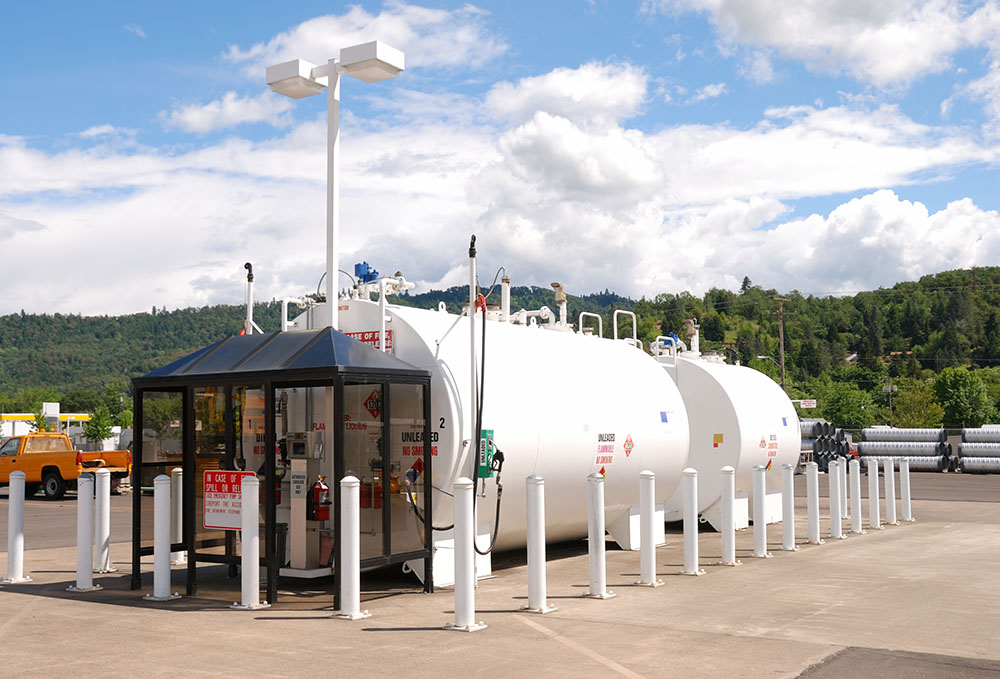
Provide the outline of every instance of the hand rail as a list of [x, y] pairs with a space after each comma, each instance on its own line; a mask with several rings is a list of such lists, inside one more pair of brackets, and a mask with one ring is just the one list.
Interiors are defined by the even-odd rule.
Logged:
[[579, 314], [578, 325], [578, 331], [582, 334], [584, 330], [583, 321], [584, 317], [589, 317], [596, 318], [598, 322], [598, 336], [603, 338], [603, 319], [599, 314], [591, 312], [582, 312]]
[[[619, 340], [618, 323], [618, 318], [619, 314], [631, 316], [633, 322], [632, 329], [632, 335], [631, 342], [634, 346], [638, 346], [637, 335], [637, 318], [634, 312], [619, 309], [614, 311], [613, 319], [614, 323], [614, 339]], [[627, 340], [629, 338], [623, 338]]]

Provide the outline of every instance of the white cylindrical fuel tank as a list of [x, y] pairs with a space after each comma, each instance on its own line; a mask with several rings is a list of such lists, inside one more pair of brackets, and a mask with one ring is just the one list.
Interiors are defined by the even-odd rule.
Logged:
[[[504, 485], [497, 549], [524, 546], [526, 537], [525, 478], [533, 474], [544, 477], [546, 493], [546, 540], [555, 541], [587, 535], [586, 481], [589, 473], [603, 471], [606, 476], [606, 519], [609, 525], [638, 503], [639, 472], [648, 469], [656, 474], [657, 502], [666, 501], [677, 486], [688, 455], [688, 418], [677, 386], [651, 356], [627, 342], [487, 320], [482, 428], [494, 431], [494, 441], [505, 456], [502, 478]], [[469, 400], [471, 376], [469, 320], [446, 312], [391, 306], [387, 310], [393, 356], [432, 373], [432, 425], [437, 437], [437, 454], [433, 459], [433, 509], [435, 526], [445, 526], [452, 522], [451, 486], [456, 478], [473, 475], [473, 461], [467, 454], [471, 429]], [[360, 300], [340, 300], [340, 330], [349, 333], [379, 330], [379, 305]], [[486, 479], [484, 496], [477, 497], [477, 524], [492, 526], [496, 496], [495, 481]], [[477, 335], [477, 354], [482, 348], [481, 335]]]
[[[765, 475], [768, 492], [781, 490], [781, 464], [796, 464], [800, 454], [801, 437], [797, 415], [793, 405], [779, 385], [760, 371], [702, 358], [685, 358], [681, 355], [671, 367], [669, 358], [662, 359], [667, 372], [673, 376], [683, 398], [688, 417], [690, 440], [688, 465], [699, 472], [699, 512], [704, 512], [721, 498], [721, 468], [728, 465], [736, 469], [735, 480], [737, 497], [750, 497], [752, 489], [752, 466], [771, 464]], [[665, 509], [665, 520], [670, 521], [682, 519], [680, 493], [670, 499]]]

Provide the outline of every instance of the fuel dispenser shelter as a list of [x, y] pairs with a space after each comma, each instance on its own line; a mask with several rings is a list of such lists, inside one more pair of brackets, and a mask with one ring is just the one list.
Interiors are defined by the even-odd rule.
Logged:
[[[205, 521], [206, 478], [215, 479], [219, 472], [256, 473], [262, 480], [261, 503], [264, 546], [261, 564], [267, 575], [267, 601], [276, 602], [278, 574], [323, 575], [323, 568], [310, 568], [318, 555], [331, 550], [338, 607], [340, 588], [340, 480], [347, 474], [362, 478], [362, 569], [421, 559], [431, 572], [432, 519], [431, 496], [430, 374], [330, 328], [309, 331], [230, 336], [134, 380], [134, 421], [132, 589], [141, 587], [140, 559], [152, 553], [152, 479], [179, 467], [183, 472], [182, 527], [173, 531], [172, 552], [187, 551], [186, 592], [196, 595], [198, 563], [227, 564], [233, 576], [239, 560], [234, 530], [218, 530], [216, 523]], [[317, 473], [326, 476], [332, 502], [326, 505]], [[283, 546], [286, 533], [292, 556], [287, 570]], [[431, 591], [433, 578], [424, 578], [426, 591]]]

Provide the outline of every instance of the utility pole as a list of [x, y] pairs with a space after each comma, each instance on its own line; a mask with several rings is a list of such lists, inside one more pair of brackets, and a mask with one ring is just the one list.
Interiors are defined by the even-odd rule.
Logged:
[[790, 300], [786, 298], [777, 297], [773, 298], [778, 301], [779, 307], [778, 311], [779, 321], [779, 348], [780, 370], [780, 385], [783, 391], [785, 390], [785, 360], [784, 339], [783, 320], [784, 314], [783, 307], [783, 303]]

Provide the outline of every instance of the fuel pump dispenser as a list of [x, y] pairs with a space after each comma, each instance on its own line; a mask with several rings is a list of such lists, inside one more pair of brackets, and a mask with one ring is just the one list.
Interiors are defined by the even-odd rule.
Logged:
[[307, 578], [324, 576], [331, 572], [330, 568], [320, 565], [320, 534], [321, 522], [329, 520], [331, 503], [329, 489], [320, 473], [322, 469], [325, 456], [322, 431], [310, 432], [290, 432], [286, 434], [286, 444], [289, 461], [290, 493], [290, 524], [289, 529], [290, 557], [290, 567], [281, 570], [282, 575]]

